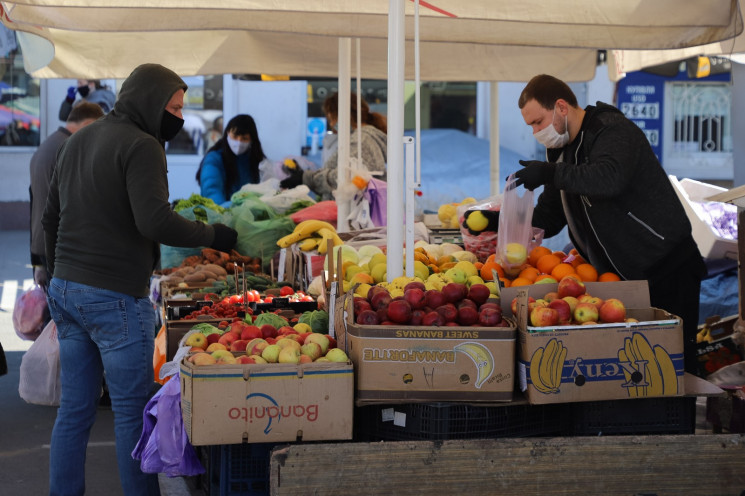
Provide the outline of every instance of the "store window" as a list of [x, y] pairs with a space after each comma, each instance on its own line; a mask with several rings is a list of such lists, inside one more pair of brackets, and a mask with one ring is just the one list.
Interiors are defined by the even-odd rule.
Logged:
[[23, 57], [20, 46], [17, 41], [15, 32], [0, 24], [0, 146], [38, 146], [40, 139], [40, 100], [39, 81], [26, 73], [23, 67]]

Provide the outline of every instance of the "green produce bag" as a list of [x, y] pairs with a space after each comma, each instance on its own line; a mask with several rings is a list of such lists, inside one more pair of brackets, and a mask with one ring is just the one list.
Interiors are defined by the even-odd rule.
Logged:
[[294, 231], [295, 223], [287, 217], [281, 217], [263, 220], [254, 220], [244, 212], [243, 215], [234, 215], [232, 227], [239, 233], [235, 249], [241, 254], [253, 257], [260, 257], [266, 268], [274, 255], [279, 249], [276, 241]]
[[[228, 225], [231, 223], [231, 216], [230, 212], [226, 211], [222, 213], [205, 206], [197, 204], [189, 207], [176, 210], [178, 214], [190, 220], [204, 222], [209, 224], [222, 223]], [[202, 247], [177, 247], [166, 245], [161, 245], [161, 268], [179, 267], [185, 258], [195, 255], [200, 255]]]

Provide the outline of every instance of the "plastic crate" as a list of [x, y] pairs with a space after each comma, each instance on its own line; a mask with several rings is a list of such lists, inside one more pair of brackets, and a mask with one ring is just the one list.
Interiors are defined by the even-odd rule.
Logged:
[[368, 442], [383, 441], [480, 439], [489, 438], [541, 436], [559, 435], [561, 428], [560, 405], [516, 405], [482, 406], [460, 403], [411, 403], [413, 404], [363, 406], [355, 408], [355, 440]]
[[270, 494], [269, 484], [270, 458], [271, 450], [278, 444], [274, 443], [253, 443], [247, 444], [204, 446], [199, 454], [206, 471], [200, 478], [201, 488], [208, 496], [217, 496], [244, 495], [261, 496]]
[[695, 430], [695, 397], [660, 397], [649, 398], [573, 403], [565, 403], [565, 411], [562, 415], [565, 420], [566, 431], [562, 434], [572, 436], [619, 435], [678, 434], [693, 434]]

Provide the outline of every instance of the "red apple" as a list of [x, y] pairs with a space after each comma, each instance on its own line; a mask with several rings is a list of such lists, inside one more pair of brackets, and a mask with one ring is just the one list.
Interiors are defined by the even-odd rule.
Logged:
[[392, 301], [388, 306], [387, 315], [389, 320], [401, 324], [408, 324], [411, 318], [412, 308], [410, 304], [405, 300], [398, 300], [396, 301]]
[[577, 298], [571, 296], [567, 296], [562, 298], [561, 299], [565, 301], [569, 304], [571, 311], [573, 315], [574, 309], [575, 309], [578, 302]]
[[[516, 307], [517, 303], [517, 299], [515, 296], [512, 301], [510, 307], [513, 315], [517, 316], [517, 309]], [[533, 297], [529, 297], [528, 300], [529, 306], [531, 302], [532, 303], [533, 303], [537, 300]]]
[[228, 350], [233, 342], [238, 340], [239, 336], [234, 332], [226, 332], [218, 339], [218, 343], [223, 344]]
[[468, 289], [465, 284], [455, 283], [448, 283], [442, 288], [442, 292], [445, 297], [447, 302], [456, 303], [465, 298], [468, 293]]
[[371, 304], [372, 302], [372, 298], [377, 294], [381, 292], [389, 293], [388, 292], [388, 290], [381, 286], [375, 285], [373, 285], [368, 291], [367, 296], [368, 302], [369, 300]]
[[439, 307], [436, 310], [443, 318], [445, 322], [455, 322], [458, 316], [458, 309], [451, 303], [447, 303]]
[[356, 319], [356, 323], [360, 325], [378, 325], [380, 321], [378, 315], [378, 313], [372, 310], [364, 310], [358, 314]]
[[222, 334], [215, 332], [212, 333], [206, 336], [207, 340], [207, 345], [218, 342]]
[[250, 355], [260, 355], [264, 348], [270, 344], [262, 338], [255, 338], [247, 343], [245, 352]]
[[413, 310], [421, 309], [426, 306], [426, 300], [425, 291], [417, 287], [413, 287], [404, 291], [404, 298], [409, 304]]
[[380, 310], [380, 309], [388, 306], [392, 300], [390, 294], [386, 291], [380, 291], [375, 294], [372, 298], [370, 303], [374, 310]]
[[256, 326], [252, 325], [245, 325], [241, 331], [240, 340], [246, 340], [250, 341], [251, 339], [258, 338], [262, 338], [263, 336], [261, 329]]
[[568, 302], [562, 299], [557, 298], [552, 300], [549, 304], [549, 308], [556, 310], [558, 318], [558, 325], [566, 325], [570, 323], [572, 319], [572, 311], [570, 306]]
[[472, 300], [468, 298], [462, 300], [458, 303], [457, 308], [459, 309], [462, 307], [470, 307], [478, 310], [480, 305], [476, 305], [478, 304]]
[[573, 315], [574, 319], [577, 323], [582, 324], [586, 322], [597, 322], [598, 318], [598, 310], [596, 306], [592, 303], [586, 302], [579, 302], [576, 306]]
[[360, 297], [354, 297], [354, 306], [353, 304], [354, 311], [354, 315], [360, 315], [361, 312], [365, 310], [372, 310], [371, 306], [367, 299]]
[[442, 326], [446, 323], [444, 319], [437, 311], [433, 311], [426, 314], [422, 317], [422, 326]]
[[559, 292], [554, 291], [552, 292], [546, 293], [546, 295], [544, 295], [543, 299], [549, 302], [549, 303], [554, 300], [559, 298], [558, 293]]
[[271, 337], [276, 338], [278, 334], [276, 329], [273, 325], [269, 324], [265, 324], [263, 325], [262, 325], [260, 329], [261, 329], [262, 336], [265, 340], [267, 337]]
[[539, 307], [548, 307], [549, 303], [546, 300], [542, 299], [538, 299], [532, 302], [529, 302], [528, 307], [529, 312], [532, 312], [534, 308]]
[[578, 297], [586, 292], [586, 288], [584, 282], [577, 277], [571, 275], [563, 277], [558, 285], [557, 292], [559, 299], [568, 296]]
[[242, 333], [243, 329], [247, 325], [242, 321], [234, 321], [228, 326], [227, 330], [235, 333], [240, 337]]
[[578, 302], [583, 303], [591, 303], [595, 305], [598, 311], [604, 302], [604, 300], [598, 297], [592, 296], [588, 294], [585, 294], [578, 297]]
[[255, 364], [256, 362], [254, 359], [249, 356], [245, 355], [241, 355], [236, 359], [236, 363], [241, 364]]
[[284, 336], [292, 334], [299, 334], [297, 330], [290, 326], [281, 326], [277, 331], [278, 336]]
[[230, 344], [229, 351], [233, 352], [240, 351], [246, 351], [246, 347], [249, 341], [245, 340], [238, 340], [234, 341]]
[[422, 320], [425, 313], [423, 310], [418, 309], [412, 311], [412, 315], [410, 321], [409, 320], [409, 325], [416, 326], [418, 326], [422, 324]]
[[427, 291], [424, 283], [417, 281], [413, 281], [406, 284], [403, 289], [404, 293], [404, 294], [410, 289], [414, 289], [414, 288], [422, 290], [423, 292]]
[[622, 322], [626, 319], [626, 309], [624, 304], [619, 299], [613, 298], [608, 298], [602, 305], [599, 310], [599, 317], [601, 321], [609, 323]]
[[532, 325], [536, 327], [548, 327], [557, 325], [559, 316], [557, 310], [547, 307], [541, 306], [537, 306], [530, 312], [530, 320]]
[[429, 290], [425, 292], [426, 306], [434, 310], [436, 308], [448, 302], [445, 297], [445, 295], [441, 291], [435, 290]]
[[491, 294], [489, 289], [486, 285], [482, 284], [473, 284], [468, 290], [467, 297], [477, 303], [477, 305], [481, 305], [487, 301]]
[[479, 313], [475, 307], [467, 306], [461, 306], [458, 310], [458, 315], [457, 320], [460, 325], [465, 326], [469, 326], [478, 323], [479, 319]]
[[378, 321], [381, 322], [388, 320], [387, 311], [387, 306], [384, 307], [376, 311], [378, 317]]
[[478, 323], [484, 327], [493, 327], [499, 325], [502, 321], [502, 312], [491, 308], [487, 308], [479, 311], [479, 319]]
[[502, 310], [501, 306], [497, 303], [493, 301], [487, 301], [487, 302], [479, 306], [479, 311], [480, 311], [487, 308], [491, 308], [499, 311], [502, 312]]

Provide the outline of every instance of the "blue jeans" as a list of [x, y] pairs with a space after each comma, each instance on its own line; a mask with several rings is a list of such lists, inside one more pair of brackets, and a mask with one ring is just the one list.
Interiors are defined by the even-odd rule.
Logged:
[[141, 435], [143, 426], [143, 411], [152, 390], [154, 379], [152, 363], [154, 344], [155, 310], [148, 298], [138, 298], [53, 277], [50, 283], [48, 297], [50, 312], [57, 326], [60, 348], [61, 382], [61, 401], [52, 435], [50, 457], [50, 496], [81, 495], [85, 493], [85, 467], [86, 449], [91, 428], [94, 424], [104, 371], [115, 418], [116, 451], [121, 484], [126, 496], [159, 495], [157, 474], [146, 474], [141, 471], [139, 461], [134, 460], [131, 454]]

